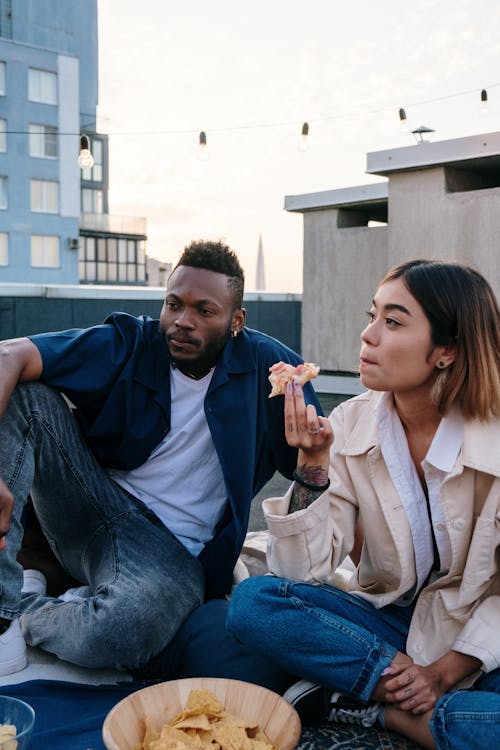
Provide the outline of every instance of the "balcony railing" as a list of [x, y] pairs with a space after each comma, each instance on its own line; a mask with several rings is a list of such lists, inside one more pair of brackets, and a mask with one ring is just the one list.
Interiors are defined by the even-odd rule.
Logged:
[[112, 214], [104, 214], [82, 213], [80, 216], [80, 230], [87, 231], [141, 236], [146, 238], [147, 222], [146, 218], [140, 217], [121, 216]]

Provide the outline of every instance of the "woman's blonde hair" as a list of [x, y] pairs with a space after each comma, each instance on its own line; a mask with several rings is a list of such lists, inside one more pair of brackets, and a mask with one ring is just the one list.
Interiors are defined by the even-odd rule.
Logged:
[[452, 262], [421, 260], [414, 260], [400, 264], [389, 271], [380, 284], [401, 277], [409, 291], [422, 307], [430, 323], [433, 346], [454, 346], [456, 350], [455, 361], [441, 374], [438, 401], [439, 411], [444, 415], [454, 402], [458, 402], [465, 418], [488, 419], [491, 415], [500, 416], [500, 315], [498, 303], [490, 285], [478, 271], [466, 265]]

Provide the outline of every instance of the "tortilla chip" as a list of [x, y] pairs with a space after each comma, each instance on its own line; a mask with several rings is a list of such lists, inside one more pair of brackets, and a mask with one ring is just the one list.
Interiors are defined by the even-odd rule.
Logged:
[[200, 714], [190, 715], [183, 719], [179, 720], [175, 720], [170, 724], [177, 729], [190, 729], [209, 730], [211, 727], [209, 716], [205, 713]]
[[258, 724], [251, 724], [224, 711], [223, 706], [213, 694], [206, 690], [191, 690], [185, 708], [169, 723], [164, 725], [159, 733], [154, 730], [149, 721], [146, 722], [146, 732], [143, 742], [136, 745], [136, 750], [274, 750], [274, 747]]
[[210, 716], [217, 716], [221, 714], [223, 710], [223, 706], [212, 693], [207, 690], [201, 689], [190, 691], [186, 705], [183, 711], [172, 720], [171, 725], [174, 725], [188, 717], [203, 714]]

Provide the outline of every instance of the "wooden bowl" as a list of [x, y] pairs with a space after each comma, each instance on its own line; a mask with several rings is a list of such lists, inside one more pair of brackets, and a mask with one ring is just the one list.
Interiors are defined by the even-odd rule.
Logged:
[[189, 678], [155, 684], [139, 690], [124, 698], [112, 708], [105, 718], [102, 733], [104, 744], [107, 750], [134, 750], [136, 743], [142, 741], [144, 737], [146, 717], [150, 717], [156, 729], [160, 729], [184, 708], [190, 691], [194, 689], [205, 689], [213, 693], [223, 705], [226, 711], [250, 723], [256, 722], [266, 734], [277, 750], [293, 750], [299, 741], [301, 730], [301, 723], [296, 710], [279, 695], [263, 687], [242, 681], [218, 678]]

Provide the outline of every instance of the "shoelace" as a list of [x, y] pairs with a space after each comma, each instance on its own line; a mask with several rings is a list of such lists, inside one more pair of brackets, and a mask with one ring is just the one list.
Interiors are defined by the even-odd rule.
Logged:
[[376, 722], [380, 705], [376, 703], [358, 708], [353, 707], [349, 708], [333, 707], [329, 715], [329, 720], [352, 724], [360, 724], [365, 727], [371, 727]]

